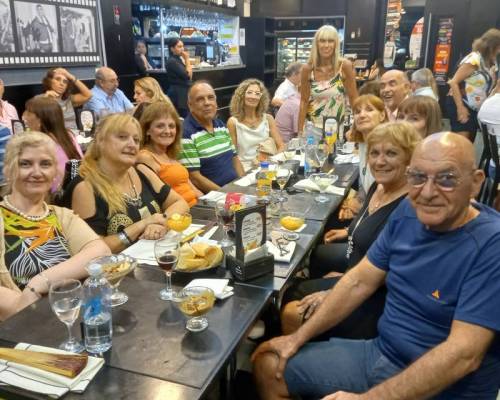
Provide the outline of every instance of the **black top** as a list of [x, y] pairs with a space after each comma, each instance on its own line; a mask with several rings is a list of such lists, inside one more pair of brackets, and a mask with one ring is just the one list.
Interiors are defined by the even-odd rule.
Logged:
[[[377, 184], [375, 181], [368, 191], [367, 196], [360, 211], [350, 225], [348, 229], [348, 236], [352, 235], [353, 247], [352, 252], [348, 260], [348, 268], [355, 266], [366, 254], [370, 246], [377, 238], [381, 231], [384, 227], [390, 215], [399, 204], [406, 196], [405, 194], [399, 197], [370, 214], [368, 214], [368, 205], [377, 188]], [[360, 218], [362, 219], [356, 229], [356, 226]]]
[[171, 55], [168, 59], [166, 65], [166, 72], [168, 80], [169, 85], [173, 85], [189, 87], [190, 83], [190, 79], [185, 66], [181, 59], [179, 55]]
[[[119, 213], [109, 216], [109, 210], [107, 202], [97, 193], [94, 192], [96, 212], [94, 216], [84, 219], [89, 225], [98, 235], [105, 236], [112, 235], [117, 233], [136, 222], [155, 213], [162, 213], [161, 207], [170, 192], [170, 186], [164, 185], [158, 194], [155, 191], [147, 177], [137, 169], [136, 171], [141, 181], [142, 189], [140, 195], [142, 204], [139, 206], [127, 202], [127, 214]], [[77, 184], [83, 181], [82, 176], [78, 176], [72, 180], [64, 196], [71, 196], [73, 191]]]

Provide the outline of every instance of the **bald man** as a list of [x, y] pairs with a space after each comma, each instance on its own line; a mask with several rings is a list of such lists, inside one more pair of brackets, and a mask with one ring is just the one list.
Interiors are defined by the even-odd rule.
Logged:
[[99, 118], [112, 113], [125, 112], [132, 109], [133, 105], [121, 90], [118, 88], [119, 80], [114, 70], [107, 67], [101, 67], [96, 70], [95, 81], [95, 86], [90, 90], [93, 94], [91, 99], [85, 104], [84, 108], [93, 111], [97, 118]]
[[[363, 260], [342, 278], [315, 313], [293, 334], [276, 338], [262, 344], [253, 355], [254, 373], [262, 399], [287, 399], [296, 394], [306, 398], [343, 399], [376, 399], [393, 400], [434, 398], [441, 399], [496, 399], [500, 374], [499, 345], [493, 341], [500, 326], [500, 214], [484, 205], [471, 202], [477, 193], [484, 178], [482, 171], [475, 169], [474, 150], [468, 139], [452, 133], [439, 133], [427, 137], [415, 150], [408, 171], [409, 195], [393, 213], [384, 229]], [[361, 341], [334, 338], [327, 342], [306, 342], [340, 322], [385, 282], [388, 291], [384, 312], [379, 321], [379, 335], [375, 340]]]
[[396, 70], [391, 70], [384, 73], [380, 79], [380, 95], [383, 100], [386, 107], [389, 118], [392, 122], [396, 120], [399, 105], [411, 94], [411, 85], [406, 74], [402, 71]]

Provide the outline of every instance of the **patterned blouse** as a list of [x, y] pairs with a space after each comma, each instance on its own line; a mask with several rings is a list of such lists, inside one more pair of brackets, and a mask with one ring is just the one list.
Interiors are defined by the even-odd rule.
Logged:
[[483, 103], [486, 99], [495, 83], [495, 78], [496, 66], [492, 67], [490, 71], [485, 65], [483, 58], [479, 52], [472, 52], [465, 57], [460, 63], [460, 65], [465, 64], [469, 64], [478, 68], [472, 74], [464, 80], [464, 91], [463, 95], [465, 103], [473, 110], [478, 111]]
[[1, 205], [0, 209], [4, 222], [5, 262], [12, 278], [16, 285], [22, 290], [32, 277], [47, 269], [64, 261], [68, 260], [71, 256], [67, 239], [63, 234], [61, 224], [56, 215], [52, 211], [44, 220], [33, 222], [13, 212]]
[[343, 117], [345, 109], [345, 97], [346, 93], [341, 74], [342, 66], [340, 66], [339, 73], [329, 80], [317, 81], [314, 78], [314, 71], [311, 72], [311, 77], [310, 81], [311, 87], [311, 91], [307, 115], [317, 128], [323, 129], [324, 118], [335, 117], [337, 121], [341, 121]]

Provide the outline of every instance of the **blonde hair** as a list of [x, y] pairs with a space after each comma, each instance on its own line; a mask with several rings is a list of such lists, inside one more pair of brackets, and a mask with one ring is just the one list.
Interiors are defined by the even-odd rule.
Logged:
[[230, 106], [230, 112], [232, 116], [241, 121], [245, 117], [244, 102], [245, 94], [249, 86], [253, 85], [257, 85], [262, 94], [259, 102], [257, 106], [256, 113], [258, 117], [263, 116], [267, 111], [269, 106], [270, 98], [269, 93], [262, 81], [252, 78], [251, 79], [247, 79], [240, 83], [238, 87], [235, 91], [231, 99]]
[[140, 123], [142, 130], [142, 136], [141, 149], [152, 141], [147, 133], [151, 127], [152, 123], [157, 120], [163, 118], [171, 118], [174, 120], [176, 127], [176, 134], [174, 142], [167, 148], [166, 153], [171, 159], [176, 159], [181, 149], [182, 128], [178, 113], [172, 104], [164, 102], [157, 102], [149, 105], [145, 108], [140, 119]]
[[[360, 108], [365, 105], [368, 104], [372, 105], [375, 109], [384, 114], [383, 122], [388, 122], [388, 117], [384, 102], [381, 98], [372, 94], [366, 94], [358, 97], [353, 103], [352, 107], [353, 115], [357, 113]], [[363, 134], [357, 130], [355, 122], [354, 121], [352, 128], [352, 139], [354, 142], [363, 143], [364, 139]]]
[[172, 104], [170, 99], [163, 91], [157, 80], [151, 77], [144, 77], [134, 81], [134, 86], [140, 87], [146, 94], [149, 98], [151, 103], [161, 101], [166, 102]]
[[142, 133], [140, 123], [132, 116], [125, 113], [117, 113], [108, 115], [101, 120], [96, 128], [95, 139], [89, 147], [82, 162], [80, 169], [80, 174], [93, 188], [95, 192], [99, 194], [108, 205], [108, 215], [112, 215], [121, 212], [126, 212], [126, 204], [121, 190], [116, 183], [107, 176], [101, 169], [98, 162], [102, 155], [102, 148], [104, 140], [115, 132], [126, 131], [127, 125], [132, 124], [137, 130], [142, 140]]
[[339, 67], [342, 60], [340, 56], [340, 43], [339, 36], [337, 31], [334, 26], [328, 25], [324, 25], [319, 28], [314, 37], [308, 63], [314, 68], [318, 68], [320, 59], [319, 52], [318, 42], [322, 39], [331, 39], [335, 40], [335, 48], [332, 56], [331, 63], [334, 68], [335, 74]]
[[431, 134], [442, 131], [442, 113], [438, 102], [434, 99], [428, 96], [416, 95], [417, 96], [412, 96], [404, 100], [400, 105], [398, 109], [398, 120], [402, 115], [414, 113], [425, 118], [425, 124], [426, 132], [425, 137]]
[[[26, 148], [37, 147], [43, 147], [48, 150], [48, 152], [55, 166], [57, 166], [56, 147], [56, 142], [47, 135], [41, 132], [33, 131], [27, 131], [23, 133], [11, 136], [7, 143], [5, 151], [3, 171], [8, 186], [8, 190], [10, 193], [12, 187], [12, 183], [17, 177], [19, 170], [19, 158]], [[59, 173], [56, 167], [57, 174]]]
[[413, 125], [405, 121], [398, 121], [394, 122], [390, 122], [379, 125], [367, 136], [367, 155], [373, 146], [380, 143], [390, 143], [399, 148], [402, 149], [406, 157], [406, 165], [409, 165], [413, 152], [418, 144], [422, 139], [422, 138]]

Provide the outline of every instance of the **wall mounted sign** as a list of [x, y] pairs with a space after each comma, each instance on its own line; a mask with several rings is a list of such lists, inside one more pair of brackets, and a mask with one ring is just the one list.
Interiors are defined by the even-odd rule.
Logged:
[[435, 50], [434, 63], [433, 71], [438, 84], [444, 84], [447, 82], [449, 67], [451, 56], [451, 47], [453, 30], [454, 20], [450, 16], [445, 18], [440, 18], [438, 22], [438, 38]]
[[39, 67], [70, 65], [86, 65], [100, 63], [101, 59], [99, 49], [97, 30], [97, 4], [95, 0], [42, 0], [36, 1], [0, 0], [0, 68]]

